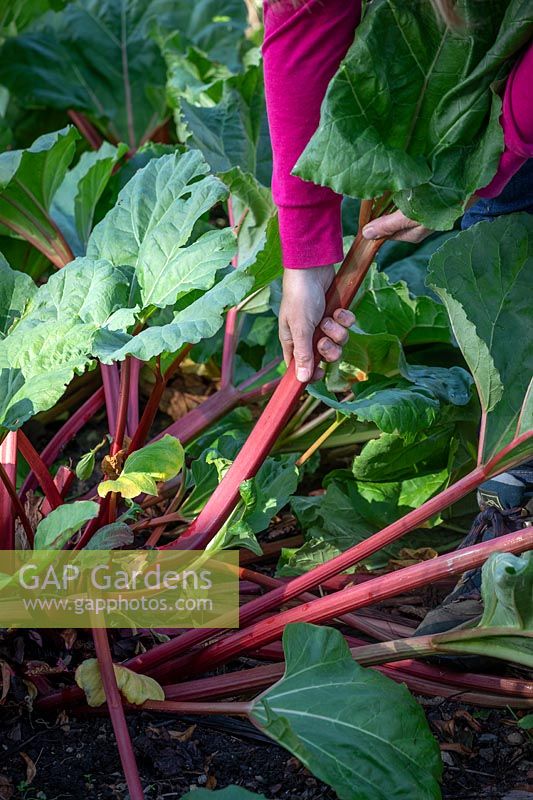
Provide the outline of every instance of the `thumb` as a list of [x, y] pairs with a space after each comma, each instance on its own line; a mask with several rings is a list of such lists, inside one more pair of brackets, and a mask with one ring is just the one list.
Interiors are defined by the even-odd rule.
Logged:
[[302, 326], [293, 331], [293, 355], [295, 363], [295, 372], [298, 380], [305, 383], [311, 380], [314, 372], [315, 360], [313, 350], [313, 343], [314, 327], [311, 324]]

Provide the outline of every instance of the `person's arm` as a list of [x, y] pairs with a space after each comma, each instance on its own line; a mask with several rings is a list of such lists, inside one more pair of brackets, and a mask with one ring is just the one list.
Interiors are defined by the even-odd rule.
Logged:
[[[311, 339], [319, 322], [325, 335], [318, 343], [319, 354], [327, 361], [337, 361], [347, 337], [347, 329], [354, 321], [353, 313], [338, 308], [331, 318], [322, 320], [325, 307], [325, 295], [334, 275], [333, 265], [343, 258], [341, 212], [341, 197], [329, 189], [290, 175], [293, 167], [319, 124], [320, 107], [328, 85], [352, 41], [361, 13], [361, 0], [308, 0], [296, 3], [291, 0], [270, 1], [265, 3], [265, 37], [263, 48], [266, 100], [273, 154], [273, 197], [278, 208], [284, 272], [282, 301], [279, 318], [279, 333], [285, 359], [288, 365], [294, 355], [296, 375], [303, 383], [312, 379], [314, 359]], [[321, 376], [318, 370], [313, 377]]]
[[327, 87], [352, 41], [360, 16], [360, 0], [307, 0], [303, 2], [284, 0], [277, 1], [265, 3], [265, 35], [263, 48], [266, 100], [274, 163], [272, 187], [274, 200], [278, 208], [284, 268], [303, 269], [332, 264], [342, 260], [341, 196], [328, 189], [291, 175], [291, 171], [319, 124], [320, 109]]
[[475, 193], [480, 197], [487, 198], [493, 198], [499, 195], [512, 176], [517, 172], [527, 159], [533, 157], [533, 103], [531, 97], [531, 86], [533, 82], [533, 41], [514, 67], [508, 79], [505, 87], [501, 120], [504, 136], [505, 149], [501, 157], [497, 173], [489, 184]]

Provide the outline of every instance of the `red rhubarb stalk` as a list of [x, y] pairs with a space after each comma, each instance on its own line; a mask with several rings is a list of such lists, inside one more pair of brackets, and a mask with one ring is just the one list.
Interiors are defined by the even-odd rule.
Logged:
[[139, 380], [142, 363], [138, 358], [131, 357], [131, 369], [129, 393], [127, 419], [127, 433], [131, 439], [139, 424]]
[[[296, 379], [293, 361], [281, 380], [250, 435], [232, 465], [200, 514], [178, 541], [165, 546], [169, 548], [199, 549], [204, 548], [229, 517], [240, 497], [239, 488], [241, 483], [255, 474], [271, 450], [283, 428], [296, 409], [305, 385]], [[328, 293], [325, 315], [331, 315], [338, 307], [348, 307], [360, 286], [383, 240], [369, 241], [357, 237], [342, 265]], [[315, 339], [322, 335], [317, 332]], [[320, 357], [316, 354], [317, 364]]]
[[120, 693], [117, 684], [106, 629], [94, 628], [93, 637], [108, 708], [115, 734], [121, 762], [128, 788], [130, 800], [144, 800], [144, 794], [141, 783], [125, 716]]
[[[15, 517], [15, 511], [12, 500], [12, 496], [4, 483], [0, 481], [0, 550], [9, 550], [14, 549]], [[0, 463], [3, 467], [7, 478], [12, 486], [16, 485], [17, 463], [17, 431], [9, 432], [3, 441], [0, 445]]]
[[520, 553], [533, 547], [533, 529], [525, 528], [520, 531], [486, 542], [407, 567], [390, 574], [377, 577], [363, 584], [351, 587], [329, 596], [318, 598], [301, 606], [289, 609], [237, 632], [209, 646], [200, 653], [184, 659], [189, 669], [199, 672], [213, 669], [217, 665], [252, 649], [256, 649], [280, 637], [286, 625], [292, 622], [304, 622], [321, 623], [343, 614], [435, 582], [449, 576], [461, 574], [467, 570], [480, 567], [492, 553], [501, 552]]
[[[25, 531], [30, 547], [33, 543], [33, 531], [24, 508], [16, 491], [15, 485], [0, 460], [0, 483], [4, 488], [11, 501], [15, 515], [17, 515]], [[10, 545], [15, 543], [13, 541], [13, 536], [9, 536], [5, 543]], [[0, 549], [14, 549], [11, 546], [7, 547], [3, 547]]]
[[[41, 460], [46, 467], [50, 467], [58, 457], [64, 448], [77, 434], [81, 429], [100, 409], [103, 405], [105, 400], [103, 387], [101, 387], [81, 406], [57, 432], [40, 454]], [[27, 492], [36, 488], [38, 481], [32, 469], [23, 484], [20, 495], [23, 499]]]
[[100, 367], [105, 396], [105, 400], [108, 422], [108, 429], [111, 436], [115, 438], [117, 411], [120, 388], [120, 380], [118, 364], [106, 365], [101, 364]]
[[68, 110], [68, 116], [89, 144], [94, 150], [98, 150], [104, 141], [102, 137], [93, 125], [89, 121], [83, 113], [72, 110]]
[[28, 464], [35, 475], [52, 510], [63, 504], [63, 499], [47, 467], [42, 460], [40, 456], [22, 430], [18, 431], [18, 445], [19, 451]]

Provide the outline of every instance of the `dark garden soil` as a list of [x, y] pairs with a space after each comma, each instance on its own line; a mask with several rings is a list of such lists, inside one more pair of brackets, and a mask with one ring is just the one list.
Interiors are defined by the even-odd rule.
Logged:
[[[336, 795], [317, 780], [285, 751], [267, 740], [247, 722], [222, 717], [207, 723], [194, 718], [179, 719], [144, 713], [130, 718], [130, 728], [147, 799], [179, 798], [194, 787], [221, 788], [233, 783], [276, 800], [335, 800]], [[126, 800], [127, 794], [110, 723], [102, 718], [78, 718], [61, 715], [59, 719], [43, 718], [6, 705], [0, 711], [1, 738], [0, 751], [0, 799], [47, 800]], [[531, 800], [533, 796], [533, 741], [517, 728], [511, 710], [493, 711], [473, 708], [441, 700], [423, 698], [422, 702], [433, 730], [441, 744], [444, 766], [443, 795], [446, 800]]]

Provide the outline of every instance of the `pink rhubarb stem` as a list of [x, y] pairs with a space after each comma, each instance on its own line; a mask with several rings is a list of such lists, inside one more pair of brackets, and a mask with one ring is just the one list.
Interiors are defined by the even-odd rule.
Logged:
[[88, 120], [83, 113], [72, 110], [68, 110], [68, 116], [89, 144], [94, 150], [98, 150], [103, 143], [103, 138], [92, 124]]
[[[46, 467], [50, 467], [61, 453], [64, 448], [77, 434], [86, 423], [97, 413], [104, 403], [104, 389], [102, 387], [77, 410], [52, 438], [49, 443], [40, 454], [41, 460]], [[24, 498], [27, 492], [35, 489], [38, 483], [35, 473], [32, 469], [23, 484], [21, 491], [21, 497]]]
[[108, 708], [115, 734], [121, 762], [126, 779], [130, 800], [144, 800], [144, 794], [141, 783], [126, 720], [121, 697], [117, 684], [106, 629], [94, 628], [93, 637]]
[[[15, 509], [12, 501], [12, 497], [6, 485], [0, 481], [0, 550], [10, 550], [14, 549], [15, 541]], [[17, 466], [17, 431], [13, 431], [8, 433], [0, 445], [0, 463], [3, 467], [7, 478], [12, 486], [16, 486]]]
[[[420, 525], [431, 517], [457, 501], [474, 489], [482, 482], [485, 476], [483, 469], [478, 468], [436, 496], [379, 532], [360, 542], [338, 556], [299, 576], [247, 604], [240, 609], [240, 626], [244, 627], [250, 624], [259, 616], [280, 606], [305, 592], [315, 588], [339, 573], [353, 566]], [[131, 668], [137, 671], [147, 671], [164, 662], [167, 658], [174, 657], [185, 648], [199, 643], [207, 638], [205, 631], [193, 630], [182, 636], [157, 646], [133, 659], [136, 666]]]
[[139, 359], [132, 357], [130, 371], [131, 369], [130, 380], [127, 419], [127, 432], [129, 437], [132, 438], [139, 424], [139, 380], [142, 363]]
[[412, 591], [448, 576], [461, 574], [467, 570], [480, 567], [492, 553], [501, 552], [520, 553], [533, 547], [533, 529], [525, 528], [520, 531], [449, 554], [396, 571], [334, 594], [316, 599], [299, 607], [289, 609], [265, 620], [256, 623], [209, 646], [200, 653], [186, 658], [187, 668], [199, 672], [213, 669], [217, 665], [243, 653], [274, 641], [281, 636], [286, 625], [292, 622], [305, 622], [320, 623], [373, 603], [377, 603], [401, 593]]
[[[225, 326], [223, 345], [220, 387], [222, 389], [232, 384], [234, 361], [237, 346], [238, 332], [238, 311], [235, 306], [227, 312]], [[228, 214], [230, 226], [234, 228], [235, 224], [232, 199], [230, 195], [228, 199]], [[236, 254], [233, 258], [231, 263], [234, 268], [238, 268], [238, 255]]]
[[105, 396], [105, 400], [108, 422], [108, 427], [110, 435], [114, 438], [116, 433], [117, 416], [117, 412], [120, 390], [120, 378], [118, 364], [106, 365], [101, 364], [100, 366], [103, 385]]
[[[293, 361], [286, 372], [234, 462], [200, 514], [178, 541], [173, 542], [165, 547], [183, 549], [201, 549], [206, 546], [230, 515], [240, 497], [239, 488], [241, 483], [255, 474], [271, 450], [283, 428], [296, 409], [305, 385], [296, 379]], [[343, 263], [328, 293], [325, 314], [330, 316], [338, 307], [348, 307], [362, 282], [383, 241], [367, 241], [357, 237]], [[315, 333], [315, 345], [321, 334]], [[317, 364], [320, 356], [316, 352]]]
[[[11, 501], [14, 512], [19, 519], [24, 529], [30, 545], [33, 545], [33, 531], [23, 506], [17, 494], [15, 486], [6, 471], [0, 460], [0, 484], [2, 484]], [[14, 549], [12, 548], [4, 548], [7, 549]]]
[[46, 465], [42, 460], [40, 456], [22, 430], [18, 431], [18, 445], [19, 451], [34, 473], [52, 510], [63, 504], [63, 499]]

